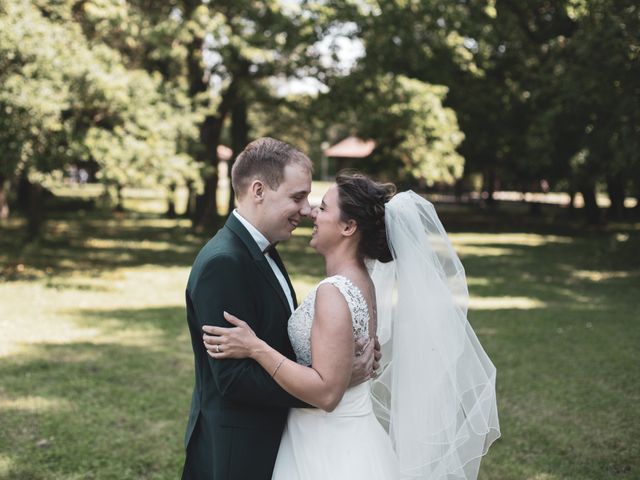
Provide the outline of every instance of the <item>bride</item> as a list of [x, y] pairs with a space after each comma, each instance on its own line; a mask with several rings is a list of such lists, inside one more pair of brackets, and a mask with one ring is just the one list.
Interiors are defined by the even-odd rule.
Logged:
[[[272, 479], [398, 479], [402, 478], [443, 479], [476, 479], [481, 458], [500, 435], [495, 396], [495, 369], [479, 343], [466, 318], [468, 295], [464, 270], [431, 204], [411, 191], [393, 196], [394, 186], [378, 184], [360, 174], [340, 174], [312, 215], [314, 226], [310, 245], [324, 257], [327, 277], [315, 287], [289, 319], [288, 331], [298, 362], [291, 361], [257, 337], [246, 323], [226, 312], [224, 317], [234, 328], [204, 326], [204, 342], [210, 356], [216, 359], [251, 358], [260, 364], [285, 390], [316, 408], [299, 408], [290, 410]], [[348, 388], [354, 340], [362, 337], [375, 338], [377, 332], [383, 353], [380, 374], [362, 384]]]

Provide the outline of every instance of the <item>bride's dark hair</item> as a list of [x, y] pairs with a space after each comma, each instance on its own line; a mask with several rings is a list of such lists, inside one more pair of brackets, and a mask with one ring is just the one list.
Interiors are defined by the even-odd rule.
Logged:
[[361, 256], [385, 262], [391, 261], [392, 257], [387, 240], [385, 225], [385, 204], [392, 198], [396, 191], [395, 185], [388, 183], [384, 184], [375, 182], [362, 174], [351, 172], [340, 172], [336, 178], [342, 221], [355, 220], [361, 233], [358, 248]]

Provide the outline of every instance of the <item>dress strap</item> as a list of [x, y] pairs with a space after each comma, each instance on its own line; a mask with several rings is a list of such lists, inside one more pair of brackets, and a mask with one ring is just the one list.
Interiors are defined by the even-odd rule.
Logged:
[[321, 281], [318, 286], [327, 283], [334, 285], [338, 289], [345, 299], [347, 303], [352, 319], [353, 328], [355, 337], [358, 338], [369, 335], [369, 309], [364, 296], [360, 290], [351, 280], [344, 276], [340, 275], [334, 275]]

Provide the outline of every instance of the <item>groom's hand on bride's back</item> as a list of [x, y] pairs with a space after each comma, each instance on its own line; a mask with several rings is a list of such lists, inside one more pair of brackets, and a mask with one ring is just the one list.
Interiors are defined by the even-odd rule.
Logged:
[[375, 376], [377, 375], [377, 371], [380, 365], [380, 361], [382, 357], [381, 349], [381, 345], [380, 344], [377, 336], [375, 336], [374, 339], [374, 352], [373, 371], [372, 375]]
[[380, 346], [376, 337], [375, 341], [365, 337], [357, 340], [354, 344], [354, 357], [351, 376], [349, 386], [351, 387], [362, 383], [373, 377], [378, 366], [378, 362], [381, 356], [380, 351]]

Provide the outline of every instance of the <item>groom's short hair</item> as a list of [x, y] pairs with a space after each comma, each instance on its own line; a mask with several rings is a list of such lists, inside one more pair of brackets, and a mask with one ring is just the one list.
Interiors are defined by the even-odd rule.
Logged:
[[235, 160], [231, 172], [231, 182], [236, 195], [240, 198], [254, 179], [258, 179], [268, 185], [272, 190], [276, 190], [284, 178], [284, 170], [287, 165], [294, 162], [306, 167], [309, 171], [313, 170], [312, 162], [306, 155], [289, 144], [269, 137], [262, 137], [248, 144]]

